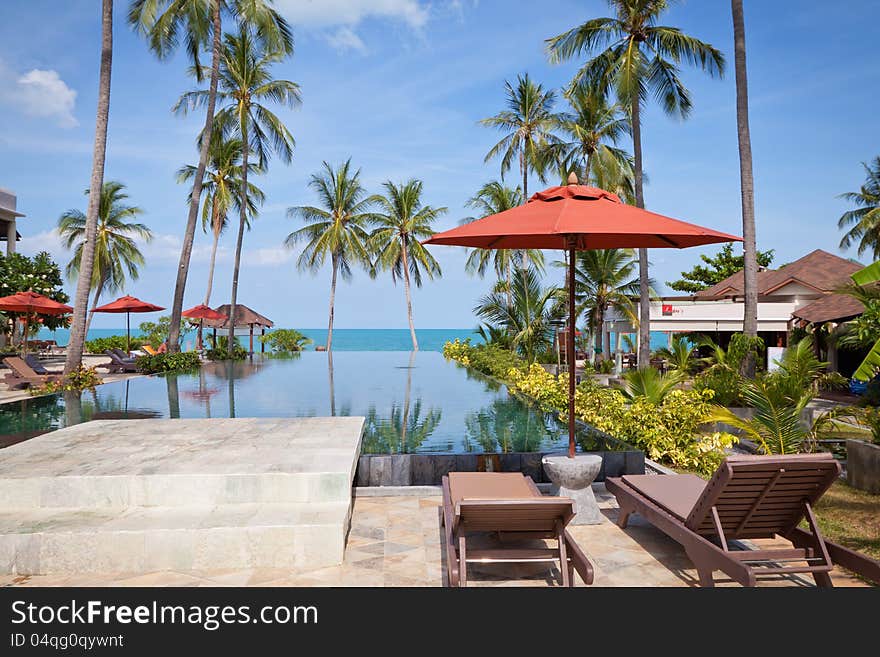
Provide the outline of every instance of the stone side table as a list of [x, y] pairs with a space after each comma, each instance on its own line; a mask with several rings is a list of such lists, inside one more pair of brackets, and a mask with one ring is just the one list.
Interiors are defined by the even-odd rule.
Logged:
[[578, 454], [573, 459], [565, 455], [547, 455], [542, 458], [542, 463], [546, 473], [553, 485], [553, 494], [562, 497], [568, 497], [575, 501], [576, 516], [571, 521], [572, 525], [597, 524], [602, 523], [602, 515], [598, 507], [591, 485], [599, 473], [602, 463], [602, 457], [594, 454]]

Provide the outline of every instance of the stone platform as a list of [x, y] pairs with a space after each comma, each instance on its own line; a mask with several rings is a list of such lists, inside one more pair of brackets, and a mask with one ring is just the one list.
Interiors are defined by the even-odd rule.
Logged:
[[364, 419], [359, 417], [287, 419], [127, 420], [95, 421], [67, 428], [0, 450], [0, 572], [16, 574], [78, 573], [120, 570], [142, 572], [160, 569], [321, 567], [342, 563], [351, 510], [351, 488], [360, 448]]

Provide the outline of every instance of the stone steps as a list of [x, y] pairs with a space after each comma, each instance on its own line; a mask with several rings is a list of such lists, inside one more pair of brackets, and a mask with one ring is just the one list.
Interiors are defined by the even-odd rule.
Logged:
[[170, 506], [111, 508], [46, 508], [0, 513], [0, 572], [14, 574], [83, 573], [92, 572], [147, 572], [161, 570], [272, 568], [316, 568], [341, 563], [352, 509], [350, 500], [333, 502], [224, 504], [212, 506]]

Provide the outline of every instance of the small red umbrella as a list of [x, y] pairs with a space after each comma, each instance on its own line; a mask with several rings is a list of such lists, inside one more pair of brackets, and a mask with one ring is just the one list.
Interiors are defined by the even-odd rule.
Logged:
[[138, 299], [129, 295], [126, 295], [116, 300], [105, 305], [93, 308], [91, 312], [120, 313], [126, 313], [126, 324], [127, 352], [130, 352], [130, 313], [138, 313], [155, 312], [164, 310], [164, 308]]
[[228, 316], [222, 313], [218, 312], [203, 304], [200, 304], [192, 308], [182, 312], [182, 316], [192, 319], [199, 319], [199, 324], [197, 338], [197, 349], [202, 350], [202, 340], [203, 322], [205, 319], [219, 321], [228, 320]]
[[[579, 250], [618, 248], [680, 248], [724, 242], [742, 241], [742, 238], [678, 220], [622, 203], [618, 196], [605, 190], [579, 185], [576, 176], [571, 174], [568, 185], [555, 187], [536, 193], [525, 204], [434, 235], [423, 243], [494, 249], [563, 249], [569, 251], [568, 298], [570, 325], [574, 327], [575, 311], [575, 252]], [[575, 367], [569, 367], [569, 456], [573, 458], [575, 451]], [[567, 352], [574, 355], [575, 333], [567, 332]]]
[[23, 354], [26, 350], [29, 325], [30, 314], [59, 315], [73, 312], [73, 308], [32, 291], [27, 291], [0, 298], [0, 311], [19, 313], [23, 313], [25, 325], [23, 343]]

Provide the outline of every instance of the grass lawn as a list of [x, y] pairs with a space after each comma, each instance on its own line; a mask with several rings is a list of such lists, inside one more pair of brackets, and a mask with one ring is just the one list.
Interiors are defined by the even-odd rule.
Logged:
[[820, 501], [815, 509], [820, 528], [827, 539], [880, 560], [880, 495], [873, 495], [853, 488], [840, 480], [833, 485]]

